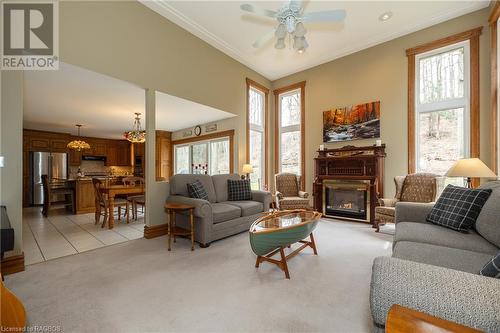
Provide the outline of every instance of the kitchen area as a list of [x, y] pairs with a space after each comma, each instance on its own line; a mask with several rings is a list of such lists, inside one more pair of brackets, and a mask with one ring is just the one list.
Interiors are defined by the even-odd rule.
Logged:
[[[23, 227], [22, 235], [25, 264], [29, 265], [144, 237], [146, 202], [145, 172], [146, 168], [145, 144], [147, 139], [145, 128], [142, 123], [145, 118], [145, 89], [124, 81], [61, 62], [59, 71], [32, 71], [25, 74], [23, 94]], [[156, 134], [156, 158], [151, 161], [155, 166], [157, 181], [167, 181], [171, 175], [171, 132], [158, 130]]]

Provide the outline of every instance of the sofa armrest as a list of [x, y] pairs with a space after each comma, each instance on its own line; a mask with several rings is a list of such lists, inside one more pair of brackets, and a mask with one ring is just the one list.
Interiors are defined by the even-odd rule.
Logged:
[[210, 204], [207, 200], [192, 198], [187, 197], [178, 195], [171, 195], [167, 198], [167, 202], [191, 205], [195, 207], [194, 212], [194, 216], [202, 218], [210, 217], [211, 219], [212, 213], [212, 208]]
[[378, 325], [384, 325], [390, 308], [394, 303], [430, 314], [438, 317], [489, 332], [500, 332], [500, 279], [491, 278], [451, 269], [389, 257], [379, 257], [374, 260], [372, 271], [372, 277], [370, 295], [370, 303], [373, 320]]
[[411, 222], [428, 223], [426, 220], [427, 216], [431, 210], [435, 203], [426, 203], [404, 202], [398, 202], [395, 206], [395, 223], [404, 222]]
[[252, 191], [252, 198], [254, 201], [258, 201], [263, 203], [264, 209], [265, 212], [269, 210], [270, 205], [272, 201], [272, 197], [271, 193], [267, 191], [253, 190]]
[[276, 190], [275, 195], [277, 199], [277, 200], [281, 200], [285, 197], [284, 196], [281, 192], [277, 191]]
[[379, 204], [380, 206], [391, 207], [395, 207], [396, 203], [400, 201], [399, 200], [395, 198], [379, 198]]
[[304, 191], [300, 191], [299, 190], [298, 195], [300, 198], [304, 198], [305, 199], [309, 197], [309, 193]]

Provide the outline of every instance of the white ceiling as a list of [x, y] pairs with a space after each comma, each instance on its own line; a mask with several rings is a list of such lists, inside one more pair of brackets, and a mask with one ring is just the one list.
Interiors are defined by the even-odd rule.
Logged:
[[[59, 71], [25, 71], [24, 76], [24, 110], [23, 121], [24, 128], [76, 134], [75, 124], [84, 124], [81, 135], [85, 136], [120, 139], [123, 132], [132, 128], [136, 111], [142, 113], [141, 120], [142, 128], [145, 128], [145, 92], [142, 88], [127, 82], [64, 63], [60, 63]], [[235, 116], [232, 114], [163, 93], [157, 93], [156, 112], [156, 128], [168, 131], [174, 131]]]
[[[480, 9], [489, 5], [489, 1], [476, 0], [472, 1], [305, 1], [305, 12], [340, 9], [345, 9], [347, 14], [345, 22], [328, 24], [308, 23], [306, 25], [309, 47], [305, 53], [299, 54], [288, 48], [277, 50], [273, 46], [274, 40], [260, 49], [254, 49], [251, 43], [273, 30], [277, 23], [273, 18], [263, 18], [241, 11], [240, 4], [249, 3], [258, 8], [276, 10], [285, 5], [285, 1], [162, 1], [139, 0], [145, 5], [202, 39], [223, 52], [272, 80], [321, 64], [395, 38]], [[386, 11], [393, 11], [393, 17], [385, 22], [378, 21], [379, 16]]]
[[229, 118], [236, 116], [234, 114], [223, 111], [204, 105], [177, 97], [160, 92], [156, 92], [156, 106], [157, 110], [156, 117], [156, 128], [171, 131], [175, 131], [199, 125], [217, 121]]

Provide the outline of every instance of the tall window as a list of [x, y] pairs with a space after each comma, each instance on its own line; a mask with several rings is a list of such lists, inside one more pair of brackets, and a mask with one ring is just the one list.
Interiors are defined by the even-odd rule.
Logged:
[[[284, 88], [275, 91], [277, 109], [276, 128], [276, 141], [277, 161], [276, 172], [290, 172], [302, 176], [302, 180], [304, 179], [304, 144], [303, 140], [304, 136], [304, 93], [305, 81], [298, 84]], [[303, 188], [304, 181], [302, 181]]]
[[247, 160], [253, 167], [253, 172], [250, 176], [251, 184], [252, 189], [264, 189], [267, 185], [267, 152], [266, 148], [267, 136], [267, 103], [268, 89], [247, 78]]
[[175, 174], [207, 174], [211, 175], [220, 174], [227, 174], [232, 172], [232, 160], [233, 156], [232, 145], [232, 138], [233, 132], [230, 136], [222, 136], [210, 139], [194, 141], [194, 139], [179, 140], [173, 142], [174, 152], [174, 166]]
[[429, 172], [444, 175], [457, 159], [479, 156], [479, 37], [482, 28], [477, 28], [406, 50], [408, 58], [408, 168], [410, 173], [417, 172]]
[[416, 59], [416, 136], [416, 159], [418, 172], [429, 172], [443, 175], [457, 160], [469, 156], [469, 64], [469, 42], [465, 41], [418, 55]]

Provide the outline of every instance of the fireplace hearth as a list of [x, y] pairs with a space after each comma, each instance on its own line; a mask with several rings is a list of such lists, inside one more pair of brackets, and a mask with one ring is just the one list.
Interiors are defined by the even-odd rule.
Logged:
[[325, 215], [329, 217], [353, 220], [366, 222], [370, 222], [370, 189], [369, 191], [370, 181], [356, 181], [334, 180], [325, 180], [323, 183], [323, 211]]

